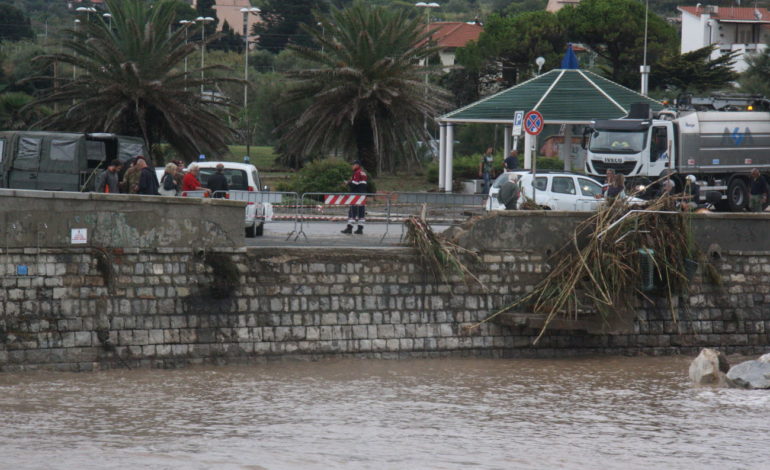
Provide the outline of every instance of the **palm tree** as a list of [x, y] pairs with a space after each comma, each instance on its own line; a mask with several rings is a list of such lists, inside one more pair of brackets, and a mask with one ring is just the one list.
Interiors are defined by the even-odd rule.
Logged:
[[406, 10], [369, 6], [358, 0], [346, 10], [335, 9], [327, 16], [319, 16], [319, 29], [304, 28], [317, 44], [315, 48], [289, 45], [297, 54], [317, 67], [288, 73], [294, 84], [288, 95], [290, 100], [310, 99], [310, 104], [290, 126], [282, 138], [281, 146], [291, 154], [302, 155], [332, 150], [341, 150], [349, 156], [361, 160], [365, 168], [376, 173], [386, 165], [393, 171], [399, 155], [415, 155], [415, 143], [431, 138], [425, 124], [427, 119], [435, 117], [440, 107], [446, 106], [447, 92], [427, 82], [424, 75], [432, 69], [421, 65], [438, 51], [429, 41], [429, 35], [419, 18], [410, 17]]
[[5, 92], [0, 94], [0, 129], [9, 130], [21, 130], [30, 128], [36, 121], [51, 113], [46, 107], [28, 105], [34, 101], [34, 97], [24, 92]]
[[[112, 17], [109, 24], [99, 15], [81, 19], [80, 26], [68, 32], [71, 37], [62, 43], [70, 51], [42, 56], [38, 60], [70, 64], [74, 69], [72, 79], [54, 86], [48, 95], [42, 97], [35, 104], [64, 104], [58, 111], [38, 122], [41, 128], [71, 131], [96, 132], [112, 132], [143, 137], [148, 148], [164, 139], [181, 155], [188, 159], [201, 153], [227, 152], [226, 144], [234, 132], [221, 117], [229, 112], [229, 103], [220, 94], [200, 94], [202, 87], [214, 89], [220, 81], [239, 81], [234, 79], [216, 78], [209, 72], [202, 80], [200, 67], [185, 72], [180, 65], [189, 56], [194, 53], [201, 43], [188, 41], [198, 28], [194, 23], [176, 29], [174, 2], [163, 0], [149, 6], [144, 0], [105, 0]], [[203, 70], [223, 68], [210, 65]]]

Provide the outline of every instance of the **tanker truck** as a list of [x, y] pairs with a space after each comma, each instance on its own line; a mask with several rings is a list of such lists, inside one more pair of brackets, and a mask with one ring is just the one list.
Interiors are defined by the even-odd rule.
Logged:
[[653, 116], [646, 106], [633, 106], [627, 118], [593, 121], [585, 136], [586, 158], [586, 173], [600, 177], [605, 176], [608, 168], [625, 175], [631, 185], [648, 188], [647, 194], [653, 194], [651, 183], [669, 173], [680, 188], [684, 177], [690, 174], [696, 176], [702, 200], [711, 190], [721, 194], [723, 208], [733, 211], [743, 211], [748, 205], [749, 174], [752, 168], [757, 168], [765, 175], [770, 174], [770, 112], [740, 111], [662, 111]]

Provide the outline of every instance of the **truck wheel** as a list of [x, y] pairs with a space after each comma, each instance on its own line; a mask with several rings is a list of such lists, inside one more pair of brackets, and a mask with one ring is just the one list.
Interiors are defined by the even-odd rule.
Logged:
[[747, 207], [748, 201], [748, 191], [746, 183], [741, 178], [735, 178], [730, 183], [728, 188], [727, 201], [731, 212], [741, 212]]
[[245, 228], [245, 234], [246, 238], [251, 238], [255, 237], [255, 231], [256, 233], [255, 226], [257, 224]]
[[263, 236], [264, 230], [264, 222], [260, 222], [256, 227], [255, 232], [255, 236]]

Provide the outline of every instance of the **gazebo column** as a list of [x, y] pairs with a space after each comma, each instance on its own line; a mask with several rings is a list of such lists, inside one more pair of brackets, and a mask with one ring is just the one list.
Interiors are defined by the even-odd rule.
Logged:
[[453, 176], [453, 155], [454, 133], [454, 124], [449, 123], [446, 128], [446, 151], [444, 179], [444, 190], [447, 192], [452, 192], [453, 188], [452, 180]]
[[572, 135], [572, 126], [569, 124], [564, 124], [565, 128], [564, 133], [564, 142], [560, 150], [561, 156], [563, 160], [564, 166], [564, 171], [571, 171], [572, 167], [571, 155]]
[[511, 138], [513, 129], [512, 126], [504, 126], [504, 142], [503, 159], [507, 158], [511, 151]]
[[439, 178], [438, 182], [439, 190], [444, 189], [445, 175], [445, 166], [447, 147], [446, 135], [447, 133], [447, 124], [442, 122], [440, 123], [439, 150]]
[[532, 169], [532, 148], [533, 140], [531, 135], [525, 132], [524, 137], [524, 169]]

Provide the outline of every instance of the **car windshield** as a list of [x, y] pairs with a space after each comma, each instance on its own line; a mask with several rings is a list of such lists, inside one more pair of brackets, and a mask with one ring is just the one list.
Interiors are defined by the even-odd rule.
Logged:
[[643, 131], [621, 131], [595, 130], [591, 137], [589, 149], [592, 152], [614, 153], [625, 154], [632, 154], [641, 152], [645, 147], [645, 139], [646, 133]]
[[[225, 168], [223, 172], [226, 178], [230, 190], [248, 190], [248, 180], [246, 171], [235, 169], [229, 169]], [[208, 178], [217, 171], [215, 168], [201, 168], [199, 178], [203, 186], [206, 187], [208, 183]]]

